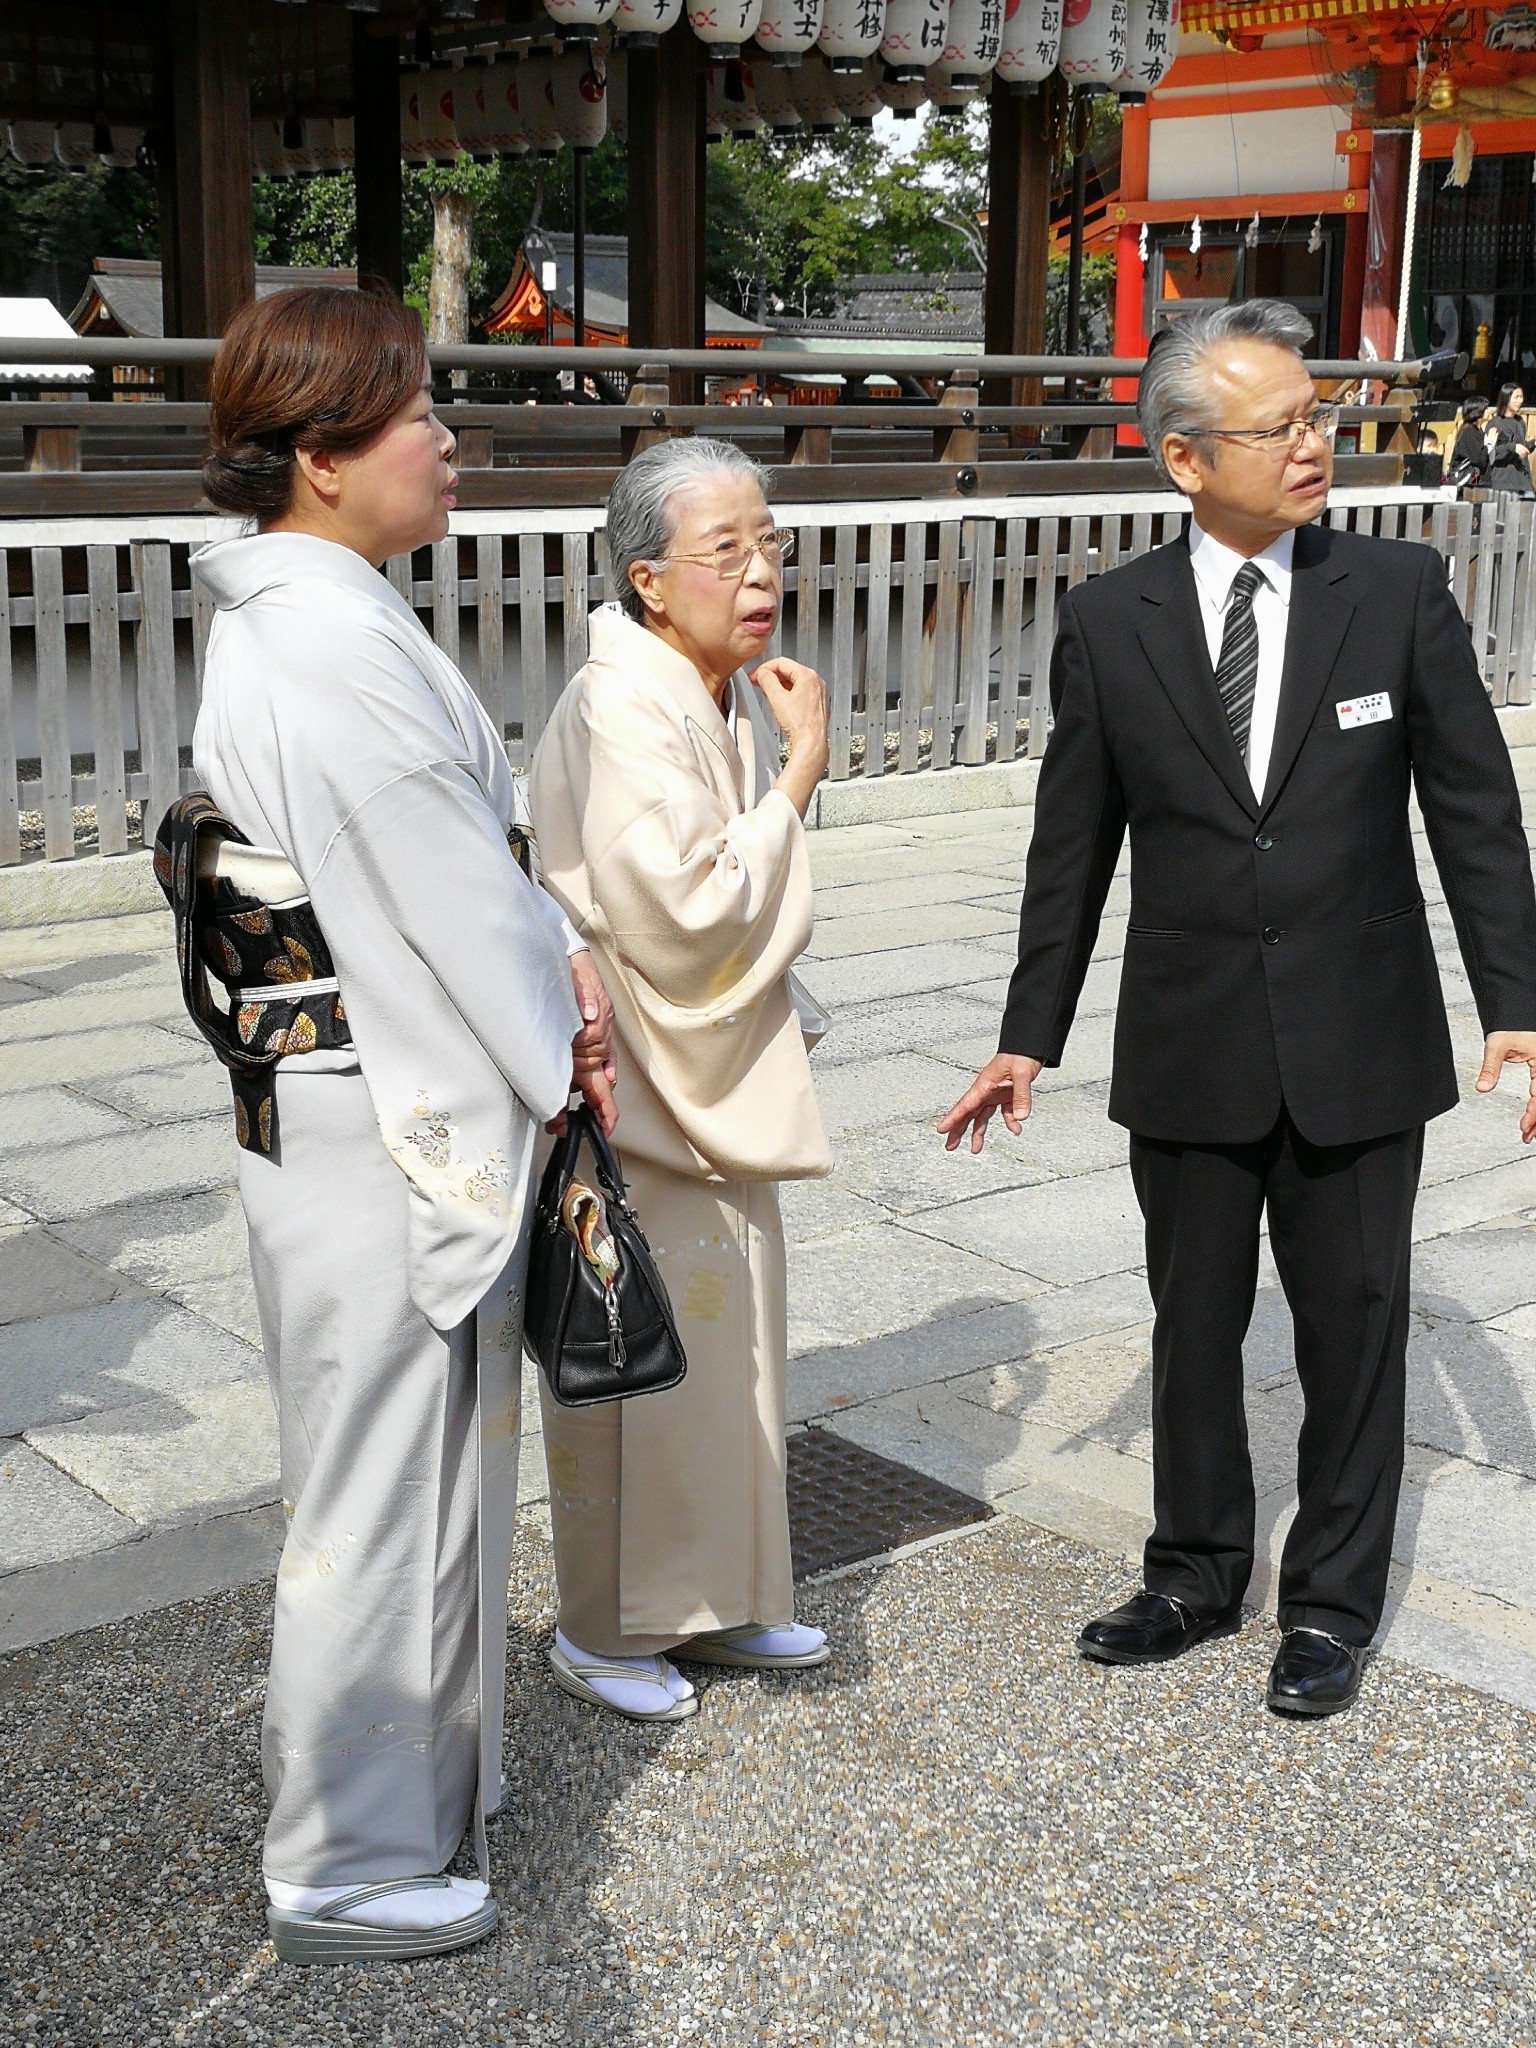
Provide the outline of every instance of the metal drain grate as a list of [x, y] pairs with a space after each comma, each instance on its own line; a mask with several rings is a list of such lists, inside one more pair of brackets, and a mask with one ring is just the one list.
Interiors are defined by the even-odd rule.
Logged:
[[908, 1467], [878, 1455], [825, 1429], [813, 1427], [789, 1436], [787, 1490], [794, 1574], [799, 1579], [875, 1556], [931, 1535], [993, 1518], [992, 1506]]

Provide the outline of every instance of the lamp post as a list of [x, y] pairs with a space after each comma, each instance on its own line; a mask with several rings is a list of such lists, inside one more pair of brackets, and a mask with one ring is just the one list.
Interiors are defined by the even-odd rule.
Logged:
[[545, 324], [545, 346], [552, 346], [554, 338], [554, 296], [558, 279], [557, 263], [550, 258], [541, 263], [540, 279], [544, 302]]

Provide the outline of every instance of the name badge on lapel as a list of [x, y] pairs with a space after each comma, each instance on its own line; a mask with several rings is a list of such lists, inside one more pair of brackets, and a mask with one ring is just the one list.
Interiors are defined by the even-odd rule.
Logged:
[[1343, 730], [1389, 721], [1393, 715], [1389, 696], [1384, 693], [1375, 693], [1336, 703], [1336, 711], [1339, 727]]

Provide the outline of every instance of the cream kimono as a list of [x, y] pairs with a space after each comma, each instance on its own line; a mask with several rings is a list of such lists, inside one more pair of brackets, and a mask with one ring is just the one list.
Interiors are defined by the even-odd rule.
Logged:
[[331, 953], [356, 1051], [305, 1055], [278, 1066], [278, 1159], [238, 1154], [263, 1334], [279, 1415], [284, 1495], [291, 1517], [279, 1578], [262, 1759], [272, 1809], [265, 1874], [305, 1885], [371, 1881], [441, 1870], [473, 1816], [483, 1866], [483, 1814], [499, 1801], [507, 1568], [515, 1508], [521, 1323], [536, 1129], [566, 1102], [577, 1017], [566, 952], [580, 944], [553, 902], [524, 878], [506, 844], [515, 794], [502, 743], [465, 682], [386, 581], [347, 548], [310, 537], [274, 534], [217, 543], [194, 564], [216, 607], [194, 747], [196, 771], [217, 804], [252, 841], [284, 855], [307, 889]]
[[615, 1008], [620, 1057], [618, 1142], [640, 1215], [669, 1287], [690, 1369], [675, 1391], [593, 1410], [544, 1409], [563, 1630], [581, 1648], [609, 1656], [667, 1647], [701, 1630], [791, 1619], [792, 1591], [784, 1484], [784, 1249], [774, 1182], [831, 1170], [790, 969], [811, 935], [811, 887], [803, 824], [792, 803], [772, 786], [778, 748], [750, 684], [734, 677], [729, 723], [689, 662], [613, 606], [591, 616], [591, 657], [558, 702], [529, 777], [545, 884], [590, 944]]

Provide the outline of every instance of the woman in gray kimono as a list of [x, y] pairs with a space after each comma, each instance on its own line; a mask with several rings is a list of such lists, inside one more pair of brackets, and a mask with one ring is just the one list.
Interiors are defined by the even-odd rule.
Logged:
[[[508, 849], [515, 794], [500, 734], [379, 567], [445, 535], [453, 502], [452, 437], [435, 416], [419, 320], [391, 298], [299, 289], [246, 308], [231, 325], [213, 375], [208, 496], [258, 529], [204, 549], [194, 566], [215, 607], [193, 760], [211, 799], [247, 840], [234, 886], [257, 894], [235, 917], [240, 933], [275, 934], [262, 973], [230, 973], [231, 1024], [243, 1041], [266, 1047], [272, 1002], [287, 1004], [271, 1101], [239, 1107], [239, 1181], [279, 1426], [288, 1532], [279, 1572], [262, 1752], [271, 1811], [263, 1865], [277, 1952], [293, 1961], [429, 1954], [480, 1938], [494, 1927], [483, 1818], [499, 1804], [507, 1572], [515, 1511], [521, 1321], [536, 1129], [564, 1108], [574, 1071], [607, 1121], [607, 1002], [584, 945]], [[303, 943], [282, 940], [281, 908], [295, 894], [307, 897], [334, 973], [319, 977]], [[481, 1881], [442, 1874], [471, 1827]]]

